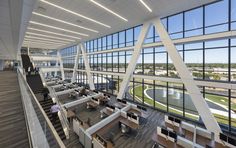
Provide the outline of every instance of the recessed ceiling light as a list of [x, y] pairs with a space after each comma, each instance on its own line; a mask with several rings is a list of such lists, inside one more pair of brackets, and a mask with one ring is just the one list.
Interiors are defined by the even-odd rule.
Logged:
[[142, 0], [138, 0], [149, 10], [147, 11], [152, 12], [152, 9]]
[[[81, 39], [81, 38], [68, 35], [57, 33], [49, 31], [38, 29], [32, 28], [30, 27], [26, 29], [31, 30], [47, 33], [52, 34], [53, 34], [61, 36], [63, 36], [76, 39]], [[64, 32], [64, 31], [63, 30], [63, 32]]]
[[96, 20], [90, 18], [83, 15], [70, 10], [64, 8], [60, 6], [54, 4], [50, 2], [43, 0], [39, 0], [42, 2], [57, 8], [67, 12], [78, 16], [93, 22], [106, 27], [109, 28], [111, 28], [111, 26], [105, 24]]
[[90, 0], [90, 1], [100, 7], [114, 15], [127, 22], [128, 20], [115, 12], [106, 7], [99, 3], [93, 0]]
[[39, 23], [34, 21], [30, 21], [31, 24], [39, 25], [42, 26], [55, 29], [68, 32], [80, 35], [85, 36], [89, 36], [89, 35], [77, 32], [65, 29], [53, 26], [45, 24]]
[[33, 14], [39, 16], [49, 19], [59, 22], [73, 26], [83, 29], [94, 32], [99, 33], [97, 32], [99, 31], [95, 30], [85, 27], [78, 25], [68, 22], [58, 19], [48, 16], [35, 12], [33, 12]]
[[63, 43], [67, 44], [71, 42], [60, 41], [51, 39], [47, 39], [38, 37], [30, 36], [26, 35], [25, 38], [29, 39], [27, 38], [32, 39], [37, 39], [45, 41], [51, 41], [59, 43]]
[[31, 32], [26, 32], [26, 34], [40, 36], [54, 39], [64, 40], [62, 41], [68, 41], [73, 42], [76, 40], [73, 40], [62, 38], [57, 37], [53, 36], [51, 36], [40, 34], [35, 33]]

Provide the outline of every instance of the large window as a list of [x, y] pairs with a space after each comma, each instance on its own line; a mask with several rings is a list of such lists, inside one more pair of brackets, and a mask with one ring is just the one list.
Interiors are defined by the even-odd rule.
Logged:
[[[228, 13], [229, 15], [228, 8], [229, 10], [228, 4], [229, 0], [224, 0], [217, 3], [212, 4], [205, 7], [205, 24], [206, 30], [205, 28], [206, 34], [211, 33], [226, 31], [228, 30]], [[217, 17], [215, 16], [216, 11], [217, 13]]]
[[[161, 81], [161, 79], [170, 78], [169, 80], [179, 80], [179, 75], [171, 58], [166, 50], [163, 46], [156, 46], [142, 49], [134, 71], [134, 78], [133, 76], [125, 93], [126, 99], [145, 105], [179, 116], [198, 122], [202, 121], [192, 101], [189, 93], [181, 82], [175, 83]], [[107, 35], [103, 37], [86, 42], [86, 51], [89, 52], [89, 61], [93, 76], [96, 89], [117, 95], [121, 83], [123, 79], [119, 74], [124, 74], [127, 70], [128, 65], [132, 62], [131, 59], [134, 50], [129, 47], [134, 46], [139, 37], [142, 25], [139, 25], [116, 33]], [[200, 81], [212, 83], [220, 83], [231, 84], [236, 82], [236, 39], [216, 39], [209, 41], [202, 41], [187, 43], [183, 43], [175, 45], [183, 61], [186, 65], [191, 74], [196, 81]], [[223, 0], [212, 4], [206, 5], [163, 18], [161, 19], [162, 23], [168, 32], [171, 38], [175, 40], [223, 32], [236, 29], [236, 0]], [[236, 115], [234, 114], [236, 101], [236, 91], [214, 87], [199, 86], [203, 96], [222, 129], [236, 133]], [[69, 57], [75, 55], [74, 49], [63, 49], [61, 52], [64, 62], [64, 67], [73, 67], [72, 62], [75, 57]], [[160, 37], [152, 25], [143, 44], [149, 45], [155, 42], [160, 42]], [[78, 72], [78, 81], [83, 84], [87, 85], [87, 78], [85, 72]], [[80, 56], [78, 68], [84, 70], [84, 63]], [[96, 71], [110, 72], [106, 74], [99, 74]], [[150, 77], [160, 78], [159, 82], [150, 78]], [[97, 51], [101, 53], [92, 53]], [[128, 47], [127, 49], [122, 47]], [[147, 76], [144, 78], [141, 76]], [[230, 108], [232, 112], [229, 112]]]

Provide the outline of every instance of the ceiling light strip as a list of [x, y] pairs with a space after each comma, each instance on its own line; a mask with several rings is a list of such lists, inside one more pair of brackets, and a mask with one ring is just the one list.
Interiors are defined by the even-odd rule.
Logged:
[[59, 22], [73, 26], [83, 29], [93, 32], [98, 33], [98, 32], [99, 31], [95, 30], [88, 28], [78, 25], [68, 22], [58, 19], [44, 15], [36, 12], [33, 12], [33, 14], [39, 16], [49, 19]]
[[142, 0], [138, 0], [149, 10], [147, 11], [152, 12], [152, 9]]
[[48, 41], [44, 41], [31, 39], [26, 39], [23, 41], [33, 42], [40, 43], [53, 44], [58, 44], [62, 45], [64, 43], [57, 43]]
[[27, 43], [23, 43], [22, 46], [28, 46], [26, 47], [31, 46], [31, 47], [34, 46], [32, 47], [43, 48], [54, 48], [55, 49], [59, 47], [63, 47], [58, 45], [56, 46], [51, 46], [43, 44], [37, 44]]
[[108, 25], [98, 21], [90, 18], [83, 15], [70, 10], [66, 9], [62, 7], [52, 3], [44, 0], [39, 0], [42, 2], [57, 8], [63, 10], [67, 12], [78, 16], [93, 22], [106, 27], [109, 28], [110, 28], [112, 27]]
[[71, 33], [77, 34], [83, 36], [90, 36], [86, 34], [73, 31], [61, 28], [49, 25], [40, 23], [34, 21], [30, 21], [31, 24], [39, 25], [42, 26], [55, 29], [68, 32]]
[[73, 42], [76, 40], [72, 40], [58, 37], [50, 36], [42, 34], [35, 33], [31, 32], [26, 32], [26, 34], [30, 35], [34, 35], [44, 37], [55, 39], [63, 40], [64, 41], [68, 41]]
[[60, 47], [65, 45], [58, 45], [52, 44], [54, 45], [50, 44], [52, 45], [41, 43], [37, 43], [27, 42], [23, 42], [23, 45], [33, 45], [41, 47], [42, 46], [55, 47]]
[[50, 44], [40, 43], [26, 42], [24, 42], [24, 44], [29, 45], [41, 46], [45, 45], [43, 46], [56, 47], [65, 46], [63, 44], [61, 45]]
[[61, 41], [49, 39], [42, 38], [38, 37], [30, 36], [26, 35], [25, 38], [33, 39], [37, 39], [45, 41], [51, 41], [59, 43], [63, 43], [67, 44], [71, 42], [69, 42]]
[[115, 12], [106, 7], [99, 3], [93, 0], [90, 0], [91, 2], [100, 7], [114, 15], [127, 22], [128, 22], [128, 20]]
[[81, 39], [81, 38], [73, 36], [62, 34], [49, 31], [38, 29], [29, 27], [29, 28], [26, 29], [31, 30], [47, 33], [52, 34], [53, 34], [61, 36], [63, 36], [76, 39]]

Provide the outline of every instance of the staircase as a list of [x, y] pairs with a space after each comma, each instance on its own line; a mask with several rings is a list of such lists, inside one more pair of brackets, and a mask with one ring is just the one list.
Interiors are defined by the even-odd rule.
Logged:
[[[40, 103], [40, 104], [44, 110], [48, 117], [52, 123], [58, 134], [62, 140], [66, 139], [66, 137], [64, 133], [63, 128], [60, 121], [59, 117], [57, 115], [56, 121], [53, 122], [52, 119], [51, 112], [50, 114], [50, 109], [53, 104], [53, 102], [51, 98], [50, 97], [45, 101], [38, 97], [43, 95], [40, 94], [40, 95], [36, 95], [38, 100], [43, 100], [38, 102]], [[34, 94], [38, 94], [43, 92], [44, 88], [41, 78], [39, 74], [31, 74], [33, 75], [28, 75], [26, 76], [27, 82], [34, 93]], [[24, 54], [21, 55], [22, 59], [23, 66], [26, 71], [28, 70], [28, 67], [32, 67], [30, 68], [33, 69], [33, 66], [28, 55]]]
[[39, 101], [39, 102], [47, 115], [52, 123], [57, 132], [61, 139], [61, 140], [65, 140], [66, 138], [65, 134], [64, 133], [63, 128], [60, 121], [59, 117], [57, 115], [56, 121], [53, 122], [53, 120], [51, 114], [50, 109], [53, 104], [53, 102], [51, 98], [50, 98], [45, 101], [41, 100], [43, 101]]
[[34, 74], [36, 75], [30, 75], [30, 76], [28, 75], [26, 76], [27, 82], [31, 88], [34, 93], [34, 94], [41, 93], [42, 93], [42, 92], [44, 88], [41, 78], [39, 74]]
[[33, 69], [33, 66], [28, 55], [24, 54], [21, 54], [22, 61], [23, 65], [23, 67], [27, 73], [28, 69], [28, 67], [32, 67], [30, 68]]
[[[43, 88], [44, 88], [41, 78], [39, 74], [35, 74], [33, 75], [28, 75], [26, 76], [27, 80], [28, 83], [32, 90], [35, 94], [40, 93], [42, 93]], [[32, 67], [30, 68], [33, 69], [33, 66], [28, 55], [24, 54], [21, 55], [22, 59], [23, 66], [26, 72], [28, 71], [28, 67]]]

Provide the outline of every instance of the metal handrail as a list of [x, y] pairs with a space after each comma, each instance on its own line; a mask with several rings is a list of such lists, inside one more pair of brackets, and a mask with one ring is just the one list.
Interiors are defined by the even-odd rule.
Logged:
[[51, 96], [55, 102], [59, 105], [60, 109], [61, 117], [62, 117], [61, 121], [63, 128], [65, 134], [67, 139], [69, 139], [69, 132], [70, 128], [69, 126], [69, 122], [66, 115], [65, 114], [64, 109], [60, 102], [59, 100], [58, 102], [58, 98], [56, 94], [54, 89], [52, 87], [48, 87], [49, 91], [51, 95]]
[[[53, 135], [55, 140], [56, 140], [58, 145], [62, 148], [65, 148], [65, 146], [61, 139], [60, 138], [54, 127], [48, 117], [38, 101], [36, 97], [28, 84], [22, 72], [22, 68], [19, 68], [18, 66], [18, 78], [22, 79], [23, 82], [26, 87], [30, 92], [31, 97], [32, 96], [31, 100], [32, 98], [35, 103], [36, 101], [37, 106], [40, 110], [40, 111], [42, 114]], [[32, 104], [31, 104], [32, 106], [34, 105]], [[33, 134], [35, 134], [34, 132]]]

